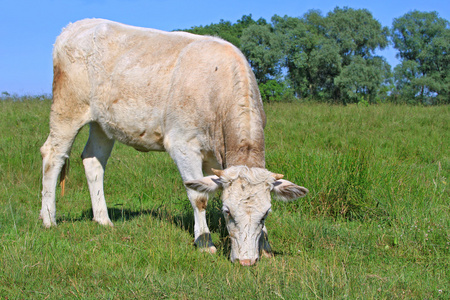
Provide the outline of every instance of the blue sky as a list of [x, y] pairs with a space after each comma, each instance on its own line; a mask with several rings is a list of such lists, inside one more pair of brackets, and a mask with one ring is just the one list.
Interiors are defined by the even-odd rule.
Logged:
[[[167, 30], [182, 29], [219, 22], [221, 19], [235, 22], [244, 15], [252, 14], [253, 19], [264, 18], [269, 21], [273, 15], [299, 17], [311, 9], [320, 9], [324, 15], [336, 7], [366, 8], [373, 14], [374, 18], [380, 21], [383, 26], [391, 26], [393, 20], [412, 10], [429, 11], [437, 11], [441, 17], [450, 20], [450, 5], [448, 0], [410, 0], [334, 1], [254, 0], [246, 1], [242, 0], [220, 1], [193, 0], [189, 1], [172, 0], [26, 0], [0, 0], [0, 92], [6, 91], [12, 94], [31, 95], [51, 93], [52, 73], [52, 62], [51, 57], [52, 47], [56, 37], [67, 24], [85, 18], [105, 18], [133, 25]], [[396, 51], [392, 48], [381, 52], [392, 66], [399, 62], [395, 58]]]

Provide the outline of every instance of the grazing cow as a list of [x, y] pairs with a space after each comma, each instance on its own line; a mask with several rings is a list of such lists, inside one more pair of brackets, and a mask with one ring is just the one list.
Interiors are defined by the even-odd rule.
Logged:
[[90, 124], [89, 137], [82, 156], [91, 197], [94, 220], [102, 225], [112, 225], [107, 210], [103, 188], [103, 178], [106, 164], [115, 139], [140, 151], [167, 151], [175, 162], [184, 181], [194, 212], [194, 224], [195, 243], [201, 250], [216, 252], [206, 221], [205, 211], [210, 193], [222, 188], [223, 211], [231, 239], [231, 261], [239, 260], [242, 265], [253, 265], [261, 254], [271, 255], [264, 222], [271, 208], [270, 192], [278, 195], [281, 200], [289, 201], [305, 195], [309, 190], [282, 179], [282, 175], [272, 173], [265, 169], [264, 138], [265, 115], [255, 77], [245, 58], [237, 48], [219, 38], [200, 36], [182, 32], [166, 32], [129, 26], [105, 20], [91, 19], [76, 22], [66, 27], [56, 41], [53, 54], [54, 69], [53, 100], [50, 116], [50, 134], [41, 149], [43, 160], [43, 182], [41, 218], [45, 227], [56, 225], [55, 212], [55, 190], [58, 176], [64, 165], [78, 131], [86, 124]]

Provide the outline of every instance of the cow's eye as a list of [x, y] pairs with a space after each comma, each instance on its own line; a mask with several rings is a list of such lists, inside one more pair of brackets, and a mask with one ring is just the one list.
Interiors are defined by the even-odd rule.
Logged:
[[224, 206], [222, 208], [223, 213], [226, 215], [230, 216], [230, 211], [228, 207]]

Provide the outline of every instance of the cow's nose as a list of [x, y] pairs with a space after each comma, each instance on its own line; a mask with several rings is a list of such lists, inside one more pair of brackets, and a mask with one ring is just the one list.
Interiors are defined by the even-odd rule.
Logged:
[[240, 264], [243, 266], [250, 266], [255, 264], [256, 263], [256, 259], [242, 259], [244, 260], [239, 260]]

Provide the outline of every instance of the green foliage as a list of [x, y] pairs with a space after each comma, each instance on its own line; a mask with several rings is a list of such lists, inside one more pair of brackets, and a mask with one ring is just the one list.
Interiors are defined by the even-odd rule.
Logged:
[[46, 100], [51, 99], [51, 95], [46, 94], [37, 96], [33, 95], [19, 95], [15, 93], [13, 94], [8, 93], [7, 91], [3, 91], [0, 96], [0, 101], [4, 100], [5, 101], [21, 102], [35, 100], [39, 100], [43, 101]]
[[[287, 77], [288, 81], [298, 97], [305, 98], [331, 98], [332, 94], [333, 78], [341, 71], [341, 58], [339, 54], [337, 45], [331, 40], [327, 39], [322, 33], [323, 27], [322, 16], [315, 12], [305, 15], [304, 19], [274, 16], [272, 19], [277, 35], [281, 36], [283, 43], [284, 56], [283, 65], [288, 71]], [[306, 22], [310, 15], [314, 22]]]
[[336, 106], [322, 104], [272, 103], [264, 105], [268, 120], [266, 130], [266, 146], [267, 168], [311, 190], [307, 197], [290, 203], [272, 201], [272, 212], [266, 222], [275, 258], [263, 258], [255, 267], [247, 268], [229, 262], [229, 238], [225, 229], [218, 195], [209, 200], [207, 215], [214, 242], [219, 249], [216, 255], [197, 252], [193, 244], [193, 214], [177, 169], [167, 153], [140, 153], [117, 142], [110, 159], [105, 178], [105, 193], [114, 228], [102, 227], [92, 221], [91, 206], [83, 166], [79, 156], [87, 139], [88, 130], [81, 130], [72, 149], [70, 174], [66, 186], [66, 195], [62, 198], [58, 187], [57, 211], [58, 227], [44, 230], [38, 218], [41, 198], [41, 159], [39, 148], [47, 137], [50, 100], [39, 101], [20, 98], [0, 101], [0, 282], [0, 299], [61, 299], [65, 298], [108, 299], [202, 299], [206, 298], [245, 299], [376, 298], [447, 299], [450, 295], [450, 213], [448, 204], [450, 167], [450, 131], [448, 127], [449, 106], [424, 107], [385, 104], [368, 106], [358, 105]]
[[426, 12], [412, 11], [397, 19], [394, 19], [392, 29], [392, 37], [394, 46], [399, 52], [399, 56], [402, 62], [395, 68], [396, 94], [403, 99], [424, 104], [450, 103], [450, 60], [449, 56], [450, 44], [450, 27], [448, 21], [439, 17], [437, 12]]
[[[341, 63], [341, 59], [336, 46], [332, 41], [328, 40], [321, 34], [317, 34], [323, 26], [320, 22], [316, 27], [297, 18], [273, 16], [272, 20], [276, 34], [280, 36], [283, 43], [283, 47], [284, 57], [282, 65], [287, 69], [287, 78], [290, 85], [293, 89], [298, 97], [303, 98], [331, 98], [331, 87], [333, 84], [333, 76], [340, 73]], [[312, 12], [316, 19], [322, 16]]]
[[241, 49], [248, 60], [259, 83], [264, 83], [280, 74], [278, 63], [282, 55], [280, 37], [274, 34], [271, 24], [259, 25], [254, 24], [246, 28], [243, 32], [241, 39]]
[[294, 97], [291, 89], [284, 84], [284, 82], [279, 82], [273, 79], [259, 85], [262, 100], [268, 103], [273, 102], [286, 102], [293, 101]]
[[348, 102], [355, 103], [362, 97], [368, 98], [370, 103], [374, 103], [382, 94], [382, 90], [383, 84], [388, 83], [388, 79], [390, 78], [390, 67], [383, 57], [376, 56], [366, 60], [360, 56], [354, 56], [349, 65], [345, 66], [340, 74], [335, 78], [334, 82], [337, 87], [344, 96], [342, 99], [344, 103]]
[[[337, 8], [323, 16], [320, 11], [310, 10], [300, 18], [274, 15], [269, 24], [265, 19], [253, 20], [251, 14], [234, 23], [222, 20], [217, 24], [195, 27], [186, 31], [201, 34], [219, 36], [239, 47], [247, 57], [259, 84], [265, 100], [270, 101], [268, 91], [277, 94], [276, 99], [291, 99], [292, 95], [298, 98], [345, 104], [358, 103], [362, 96], [370, 103], [383, 102], [437, 104], [449, 103], [450, 96], [450, 61], [448, 53], [450, 46], [450, 30], [448, 21], [438, 17], [436, 12], [427, 13], [414, 11], [394, 20], [392, 30], [382, 26], [367, 9]], [[384, 58], [376, 55], [376, 51], [384, 49], [388, 46], [388, 38], [391, 34], [394, 45], [398, 50], [402, 63], [395, 67], [393, 76], [390, 66]], [[275, 80], [279, 85], [284, 81], [286, 95], [279, 95], [280, 89], [273, 89]]]
[[233, 24], [229, 21], [220, 20], [219, 24], [212, 24], [204, 26], [196, 26], [189, 29], [182, 30], [192, 33], [202, 35], [216, 36], [228, 41], [233, 44], [240, 49], [241, 41], [241, 37], [245, 29], [250, 26], [255, 25], [265, 26], [267, 23], [265, 19], [261, 18], [256, 21], [252, 19], [252, 14], [249, 15], [245, 15], [239, 20]]
[[324, 19], [325, 26], [324, 33], [325, 38], [333, 42], [334, 48], [339, 54], [340, 68], [332, 74], [328, 75], [330, 83], [327, 87], [331, 94], [330, 96], [336, 101], [344, 104], [357, 102], [357, 98], [356, 94], [362, 94], [373, 100], [377, 95], [378, 89], [382, 83], [386, 80], [390, 67], [384, 59], [374, 56], [375, 49], [384, 49], [387, 45], [388, 29], [382, 27], [380, 23], [374, 19], [370, 12], [364, 9], [355, 10], [350, 8], [335, 8], [332, 13], [330, 11]]
[[381, 27], [380, 23], [366, 10], [356, 10], [346, 7], [342, 9], [336, 8], [324, 18], [319, 11], [310, 11], [301, 18], [282, 17], [274, 16], [272, 20], [276, 32], [282, 41], [285, 56], [283, 66], [287, 68], [289, 81], [298, 96], [304, 98], [312, 98], [327, 101], [331, 100], [342, 103], [356, 103], [359, 95], [367, 96], [373, 103], [378, 96], [382, 83], [386, 82], [390, 76], [390, 67], [384, 59], [374, 55], [376, 49], [384, 49], [387, 45], [388, 29]]
[[373, 56], [376, 49], [384, 49], [388, 44], [387, 36], [390, 30], [386, 27], [382, 27], [380, 23], [372, 15], [367, 9], [354, 9], [346, 7], [342, 8], [336, 7], [333, 11], [328, 13], [324, 23], [326, 24], [325, 35], [335, 41], [339, 47], [340, 54], [343, 59], [343, 65], [349, 65], [355, 55], [364, 58], [369, 58]]

